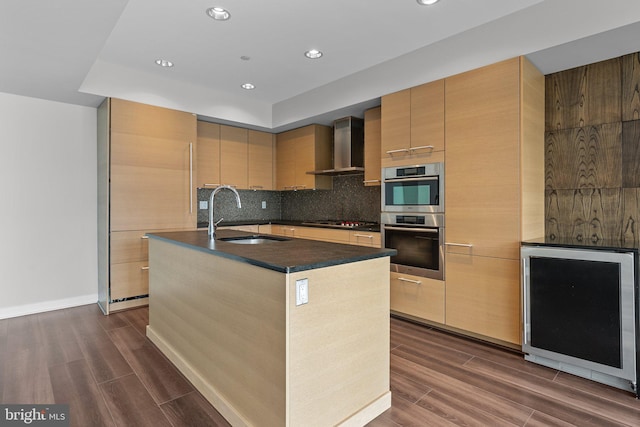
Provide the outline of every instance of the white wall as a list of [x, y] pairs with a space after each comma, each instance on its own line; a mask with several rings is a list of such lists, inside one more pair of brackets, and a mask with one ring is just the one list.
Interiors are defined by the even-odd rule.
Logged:
[[96, 302], [97, 294], [96, 109], [8, 94], [0, 92], [0, 318], [9, 317]]

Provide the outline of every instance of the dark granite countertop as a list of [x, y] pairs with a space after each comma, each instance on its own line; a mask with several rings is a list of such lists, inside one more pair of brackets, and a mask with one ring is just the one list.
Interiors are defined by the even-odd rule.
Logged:
[[[371, 226], [351, 227], [342, 227], [328, 226], [320, 224], [310, 224], [309, 221], [301, 220], [251, 220], [249, 221], [235, 221], [223, 222], [219, 224], [219, 227], [245, 225], [249, 225], [260, 224], [258, 225], [271, 224], [312, 227], [325, 228], [352, 230], [376, 232], [380, 232], [380, 227], [378, 223]], [[198, 222], [197, 226], [199, 230], [208, 228], [208, 222]]]
[[233, 237], [250, 236], [255, 234], [241, 231], [220, 229], [216, 233], [216, 240], [211, 243], [206, 230], [149, 233], [149, 238], [162, 240], [200, 251], [284, 273], [290, 273], [361, 261], [369, 259], [392, 256], [398, 252], [394, 249], [384, 249], [326, 242], [296, 238], [259, 244], [241, 244], [226, 242], [219, 239]]
[[540, 238], [528, 240], [521, 243], [524, 246], [538, 246], [557, 247], [579, 249], [599, 250], [610, 251], [638, 252], [638, 244], [633, 242], [627, 242], [616, 240], [588, 239], [576, 240], [578, 239], [562, 239], [554, 238], [554, 239], [542, 237]]

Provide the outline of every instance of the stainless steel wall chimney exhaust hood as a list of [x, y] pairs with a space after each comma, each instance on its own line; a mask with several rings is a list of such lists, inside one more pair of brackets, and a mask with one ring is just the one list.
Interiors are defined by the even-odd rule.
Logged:
[[313, 171], [306, 172], [307, 174], [336, 176], [337, 175], [364, 174], [364, 120], [356, 117], [345, 117], [334, 121], [334, 137], [333, 154], [334, 164], [332, 169]]

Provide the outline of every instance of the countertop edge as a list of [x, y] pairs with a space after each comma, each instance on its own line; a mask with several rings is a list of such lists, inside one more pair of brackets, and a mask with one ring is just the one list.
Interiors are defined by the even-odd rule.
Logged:
[[[327, 245], [331, 245], [352, 246], [355, 252], [368, 249], [373, 250], [366, 253], [356, 254], [343, 258], [336, 259], [336, 258], [315, 262], [297, 264], [293, 265], [282, 265], [276, 264], [251, 257], [232, 253], [224, 250], [224, 246], [218, 248], [181, 240], [167, 236], [161, 234], [169, 234], [192, 233], [194, 232], [203, 233], [203, 231], [186, 231], [184, 232], [162, 232], [146, 233], [149, 238], [155, 239], [174, 244], [183, 247], [212, 255], [218, 256], [278, 272], [286, 274], [345, 264], [386, 257], [395, 255], [397, 251], [393, 249], [360, 247], [360, 246], [342, 244], [301, 239], [290, 239], [292, 240], [303, 241], [307, 244], [328, 247]], [[247, 232], [231, 230], [224, 230], [231, 236], [244, 236], [256, 234]], [[226, 244], [233, 245], [233, 243], [227, 243]], [[238, 251], [242, 248], [236, 248]]]

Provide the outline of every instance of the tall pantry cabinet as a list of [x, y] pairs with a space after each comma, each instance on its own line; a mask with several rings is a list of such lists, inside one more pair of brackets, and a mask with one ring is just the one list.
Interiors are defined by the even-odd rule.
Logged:
[[446, 117], [445, 188], [445, 235], [446, 325], [518, 347], [521, 342], [520, 266], [519, 255], [520, 240], [544, 236], [544, 76], [522, 56], [447, 78], [445, 86]]
[[148, 303], [148, 248], [145, 233], [153, 231], [195, 229], [197, 222], [195, 161], [196, 157], [196, 118], [193, 114], [116, 99], [107, 99], [98, 109], [98, 222], [99, 266], [99, 304], [105, 313]]

